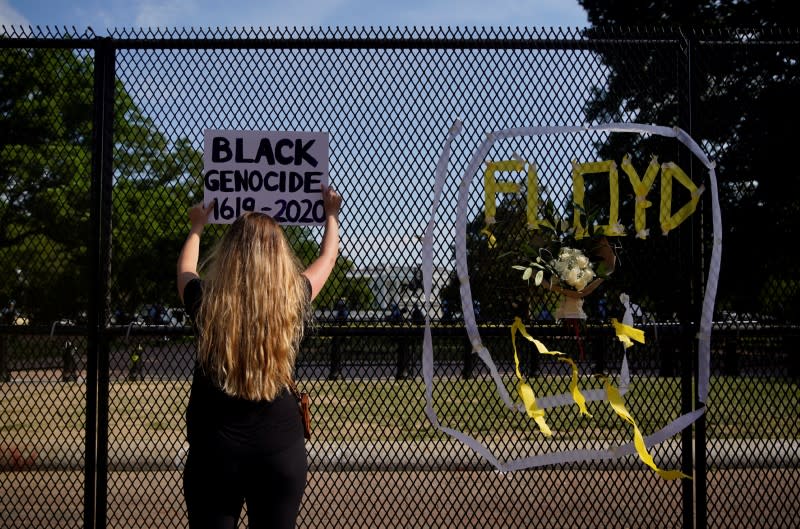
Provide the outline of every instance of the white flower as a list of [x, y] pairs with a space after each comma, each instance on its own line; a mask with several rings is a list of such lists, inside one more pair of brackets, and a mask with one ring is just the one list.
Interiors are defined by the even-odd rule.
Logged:
[[574, 267], [569, 267], [562, 276], [562, 279], [570, 285], [574, 287], [579, 280], [581, 273], [579, 269]]
[[577, 282], [573, 285], [576, 289], [576, 290], [581, 291], [586, 287], [589, 281], [589, 275], [587, 274], [583, 274]]
[[558, 258], [551, 261], [550, 265], [556, 272], [562, 281], [579, 291], [583, 290], [595, 276], [591, 262], [581, 250], [568, 247], [562, 247], [559, 252]]

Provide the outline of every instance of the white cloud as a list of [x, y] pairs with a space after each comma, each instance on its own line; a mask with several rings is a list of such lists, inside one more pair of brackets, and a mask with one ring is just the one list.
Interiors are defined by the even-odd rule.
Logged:
[[237, 0], [228, 0], [222, 4], [215, 0], [134, 0], [117, 6], [116, 13], [131, 12], [128, 25], [143, 27], [255, 27], [378, 26], [389, 27], [416, 26], [420, 27], [491, 26], [586, 26], [586, 14], [575, 0], [498, 0], [488, 3], [484, 0], [405, 0], [401, 2], [384, 2], [377, 4], [372, 0], [296, 0], [292, 2], [277, 0], [264, 0], [256, 2]]
[[18, 25], [29, 26], [30, 22], [10, 5], [9, 6], [8, 0], [0, 0], [0, 26], [4, 26], [8, 27], [13, 25], [20, 26]]
[[575, 0], [496, 0], [490, 3], [483, 0], [404, 0], [400, 2], [376, 2], [372, 0], [297, 0], [290, 2], [283, 0], [227, 0], [221, 3], [217, 0], [74, 0], [68, 2], [46, 0], [25, 4], [26, 0], [0, 0], [0, 24], [90, 26], [101, 33], [108, 27], [179, 27], [184, 28], [229, 27], [354, 27], [369, 26], [393, 28], [398, 27], [514, 26], [559, 27], [586, 26], [586, 14]]
[[164, 1], [152, 0], [146, 0], [134, 6], [135, 14], [135, 26], [144, 27], [166, 27], [181, 26], [185, 25], [187, 17], [191, 17], [196, 14], [199, 8], [195, 1], [191, 0], [168, 0]]
[[492, 26], [517, 26], [558, 27], [587, 26], [587, 20], [585, 12], [578, 4], [576, 0], [496, 0], [490, 3], [483, 0], [407, 0], [403, 2], [383, 3], [380, 9], [369, 9], [368, 0], [347, 0], [343, 9], [333, 13], [325, 23], [359, 25], [371, 25], [392, 27], [415, 26], [419, 27]]
[[181, 27], [185, 28], [226, 27], [258, 27], [309, 26], [325, 24], [337, 14], [347, 10], [348, 0], [299, 0], [292, 2], [273, 0], [254, 2], [230, 0], [222, 4], [215, 0], [137, 0], [125, 6], [133, 12], [133, 25], [140, 27]]
[[352, 0], [298, 0], [292, 2], [273, 1], [253, 3], [246, 8], [229, 10], [220, 17], [219, 25], [236, 26], [275, 27], [307, 27], [327, 25], [339, 14], [351, 12]]

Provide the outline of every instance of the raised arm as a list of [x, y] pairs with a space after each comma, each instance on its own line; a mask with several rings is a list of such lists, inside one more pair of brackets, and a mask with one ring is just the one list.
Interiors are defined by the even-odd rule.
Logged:
[[205, 208], [202, 203], [196, 204], [190, 208], [188, 213], [191, 225], [190, 230], [179, 255], [177, 263], [177, 282], [178, 294], [183, 303], [183, 295], [186, 284], [193, 279], [199, 277], [197, 271], [199, 256], [199, 252], [200, 238], [205, 225], [208, 221], [208, 217], [213, 208], [214, 203], [213, 201]]
[[333, 270], [339, 251], [339, 212], [341, 207], [342, 197], [331, 187], [327, 187], [323, 185], [322, 190], [325, 218], [325, 224], [319, 257], [313, 262], [308, 267], [303, 273], [309, 280], [311, 285], [311, 296], [312, 300], [318, 295]]

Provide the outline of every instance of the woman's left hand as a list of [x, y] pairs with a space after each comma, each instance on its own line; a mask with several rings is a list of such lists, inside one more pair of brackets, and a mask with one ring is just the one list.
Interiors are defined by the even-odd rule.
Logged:
[[201, 232], [203, 228], [208, 222], [209, 216], [214, 207], [215, 199], [213, 199], [208, 206], [204, 206], [202, 202], [196, 204], [190, 208], [188, 213], [192, 231], [196, 231]]

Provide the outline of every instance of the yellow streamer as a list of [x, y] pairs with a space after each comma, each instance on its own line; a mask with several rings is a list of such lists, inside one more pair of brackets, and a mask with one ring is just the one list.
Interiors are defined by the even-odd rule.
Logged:
[[588, 411], [586, 407], [586, 399], [580, 391], [578, 387], [578, 371], [577, 366], [574, 361], [569, 358], [560, 358], [557, 360], [567, 363], [571, 366], [572, 376], [570, 384], [570, 389], [573, 399], [578, 406], [581, 414], [589, 417], [593, 417]]
[[515, 341], [517, 330], [525, 337], [536, 344], [540, 351], [543, 349], [549, 354], [562, 354], [557, 352], [549, 352], [545, 346], [531, 337], [527, 332], [518, 316], [511, 326], [512, 342], [514, 356], [516, 376], [519, 378], [518, 393], [526, 409], [528, 416], [532, 418], [537, 424], [540, 430], [544, 435], [550, 437], [552, 433], [544, 418], [544, 411], [538, 407], [533, 390], [530, 385], [525, 382], [520, 370], [520, 364]]
[[[540, 354], [563, 356], [564, 353], [557, 351], [551, 351], [541, 342], [533, 338], [526, 330], [520, 318], [516, 317], [511, 327], [512, 341], [516, 374], [520, 382], [518, 391], [529, 416], [534, 419], [544, 435], [550, 436], [551, 432], [544, 419], [544, 411], [538, 408], [532, 388], [525, 382], [519, 367], [519, 359], [516, 344], [516, 333], [518, 332], [525, 338], [534, 344]], [[578, 372], [576, 364], [570, 358], [558, 358], [567, 363], [572, 367], [572, 376], [570, 388], [573, 399], [578, 406], [581, 414], [591, 416], [586, 407], [586, 400], [578, 387]]]
[[536, 403], [536, 401], [533, 390], [530, 385], [522, 381], [519, 382], [518, 389], [519, 395], [525, 406], [527, 413], [537, 424], [542, 434], [548, 437], [552, 436], [552, 432], [544, 419], [544, 410], [540, 409]]
[[494, 173], [501, 172], [521, 171], [524, 167], [524, 162], [517, 160], [505, 160], [503, 161], [487, 162], [484, 174], [485, 208], [485, 217], [487, 224], [492, 223], [496, 214], [496, 195], [502, 193], [517, 193], [520, 189], [519, 185], [513, 182], [503, 181], [497, 181]]
[[639, 238], [647, 238], [645, 209], [652, 206], [652, 203], [646, 198], [652, 188], [659, 171], [660, 167], [655, 156], [652, 159], [645, 172], [644, 177], [640, 179], [630, 160], [630, 156], [626, 154], [623, 158], [621, 166], [627, 175], [635, 193], [636, 198], [635, 205], [635, 230]]
[[612, 318], [611, 322], [615, 330], [616, 336], [623, 343], [625, 350], [633, 345], [631, 339], [643, 344], [645, 343], [645, 337], [643, 331], [619, 322], [616, 318]]
[[[695, 211], [698, 203], [701, 191], [691, 180], [681, 168], [674, 163], [670, 162], [662, 165], [661, 178], [661, 198], [660, 221], [662, 231], [664, 235], [685, 221], [687, 217]], [[672, 193], [673, 177], [679, 181], [691, 194], [691, 199], [675, 214], [671, 215], [672, 203]]]
[[[519, 378], [518, 393], [525, 407], [527, 414], [535, 421], [543, 435], [552, 437], [552, 432], [545, 420], [545, 412], [538, 407], [533, 389], [525, 382], [520, 370], [520, 364], [516, 344], [516, 332], [535, 344], [540, 354], [564, 355], [557, 351], [549, 351], [543, 343], [535, 339], [527, 332], [520, 318], [516, 317], [511, 327], [516, 376]], [[652, 456], [648, 451], [642, 434], [633, 417], [627, 409], [623, 399], [618, 389], [612, 385], [607, 377], [602, 377], [608, 401], [617, 415], [633, 427], [634, 447], [641, 461], [656, 472], [659, 476], [666, 480], [684, 479], [693, 479], [679, 470], [664, 470], [657, 467]], [[570, 365], [572, 373], [570, 388], [573, 399], [578, 406], [582, 415], [592, 417], [586, 406], [586, 400], [578, 387], [578, 369], [574, 361], [566, 357], [557, 359]], [[612, 318], [612, 323], [618, 336], [623, 343], [631, 343], [631, 339], [643, 344], [645, 340], [643, 331], [624, 324]]]
[[624, 230], [619, 221], [619, 189], [617, 164], [612, 160], [604, 161], [579, 163], [572, 161], [573, 193], [575, 203], [573, 224], [575, 228], [575, 238], [580, 239], [588, 235], [588, 228], [582, 225], [580, 217], [580, 210], [584, 208], [585, 187], [584, 174], [607, 173], [609, 180], [610, 199], [609, 208], [609, 224], [598, 226], [608, 236], [619, 236], [624, 235]]
[[634, 430], [634, 446], [640, 458], [645, 464], [656, 472], [665, 480], [673, 480], [682, 478], [691, 479], [691, 477], [677, 470], [665, 470], [658, 468], [654, 462], [652, 455], [648, 451], [644, 439], [633, 418], [626, 408], [622, 397], [617, 388], [613, 387], [608, 378], [603, 378], [604, 385], [608, 400], [615, 412], [624, 420], [632, 425]]
[[516, 332], [520, 332], [522, 336], [535, 345], [540, 354], [553, 355], [564, 355], [564, 353], [557, 351], [551, 351], [541, 342], [535, 339], [528, 333], [519, 317], [516, 317], [511, 327], [513, 349], [515, 353], [515, 359], [516, 357], [516, 347], [515, 340]]
[[490, 249], [496, 247], [496, 239], [495, 237], [488, 228], [488, 226], [485, 226], [480, 232], [480, 234], [482, 234], [486, 236], [488, 240], [487, 244]]
[[527, 192], [526, 209], [527, 227], [531, 230], [539, 230], [540, 221], [537, 219], [539, 194], [538, 185], [538, 174], [536, 164], [528, 163], [527, 180]]

